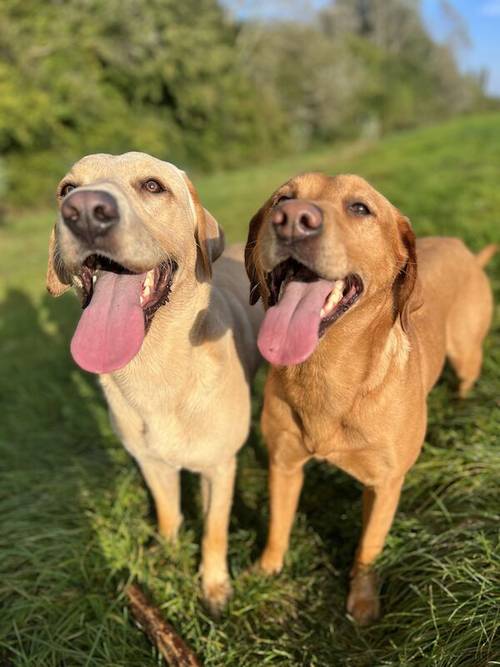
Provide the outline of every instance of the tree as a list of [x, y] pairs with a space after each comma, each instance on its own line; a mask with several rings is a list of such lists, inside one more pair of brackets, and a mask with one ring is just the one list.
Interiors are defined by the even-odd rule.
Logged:
[[[16, 197], [17, 174], [37, 173], [29, 192], [34, 198], [51, 187], [71, 162], [83, 154], [97, 151], [118, 152], [133, 149], [143, 150], [188, 166], [208, 167], [225, 166], [266, 153], [281, 142], [284, 134], [279, 109], [270, 106], [239, 68], [234, 52], [237, 26], [229, 21], [216, 0], [186, 0], [180, 3], [169, 0], [24, 0], [5, 0], [0, 7], [0, 150], [7, 156], [11, 185], [11, 197]], [[264, 111], [267, 123], [260, 122]]]
[[231, 18], [216, 0], [2, 0], [0, 5], [0, 151], [6, 158], [10, 200], [36, 199], [49, 192], [70, 163], [85, 153], [143, 150], [190, 168], [212, 169], [265, 158], [278, 150], [302, 150], [315, 142], [377, 134], [416, 125], [477, 108], [484, 100], [484, 79], [459, 73], [453, 46], [466, 40], [462, 22], [448, 11], [451, 26], [450, 41], [436, 44], [422, 20], [419, 0], [335, 0], [318, 14], [307, 0], [261, 4], [262, 17]]

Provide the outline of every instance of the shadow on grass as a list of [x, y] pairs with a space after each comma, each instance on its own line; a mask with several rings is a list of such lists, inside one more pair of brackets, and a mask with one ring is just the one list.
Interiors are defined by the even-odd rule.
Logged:
[[[20, 289], [11, 289], [0, 304], [0, 400], [1, 404], [0, 441], [2, 475], [0, 504], [3, 550], [0, 570], [2, 577], [1, 603], [4, 609], [0, 623], [0, 652], [7, 664], [17, 655], [16, 664], [30, 664], [30, 656], [36, 656], [37, 664], [53, 664], [52, 656], [57, 655], [60, 664], [69, 664], [79, 648], [90, 654], [101, 619], [102, 608], [112, 606], [102, 592], [113, 588], [105, 558], [99, 548], [93, 548], [95, 537], [86, 500], [106, 493], [112, 481], [116, 465], [108, 455], [102, 426], [105, 416], [99, 389], [94, 378], [76, 371], [69, 354], [69, 342], [78, 311], [77, 303], [66, 296], [57, 301], [46, 296], [39, 305]], [[73, 622], [85, 629], [72, 636]]]

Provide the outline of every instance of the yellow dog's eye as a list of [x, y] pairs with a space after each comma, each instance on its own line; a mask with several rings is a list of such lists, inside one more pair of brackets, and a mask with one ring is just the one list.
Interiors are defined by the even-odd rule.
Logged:
[[153, 179], [148, 179], [143, 185], [143, 189], [150, 193], [159, 193], [165, 191], [165, 188], [157, 181]]
[[366, 205], [361, 202], [354, 202], [348, 206], [348, 210], [355, 215], [360, 216], [367, 216], [371, 215], [371, 211]]
[[61, 197], [65, 197], [67, 195], [77, 187], [75, 184], [69, 183], [65, 183], [67, 184], [63, 185], [60, 191], [60, 195]]

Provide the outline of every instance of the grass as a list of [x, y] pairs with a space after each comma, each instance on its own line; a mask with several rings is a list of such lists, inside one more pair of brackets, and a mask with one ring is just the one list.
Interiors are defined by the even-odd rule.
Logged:
[[[313, 463], [309, 468], [285, 572], [275, 579], [264, 579], [248, 570], [262, 548], [267, 522], [266, 454], [256, 426], [264, 373], [256, 381], [254, 429], [240, 459], [230, 538], [230, 564], [236, 591], [227, 614], [216, 624], [200, 605], [198, 577], [200, 522], [197, 481], [189, 475], [184, 480], [185, 526], [178, 546], [171, 547], [157, 539], [149, 495], [134, 464], [110, 430], [105, 405], [94, 378], [77, 370], [69, 357], [69, 341], [79, 309], [70, 295], [52, 301], [44, 293], [46, 242], [54, 213], [34, 213], [12, 219], [0, 232], [0, 475], [0, 664], [32, 667], [156, 665], [161, 661], [130, 619], [122, 590], [129, 577], [136, 577], [152, 591], [165, 614], [209, 666], [387, 666], [391, 665], [476, 666], [500, 664], [499, 620], [500, 561], [498, 546], [499, 504], [499, 316], [486, 344], [483, 376], [467, 402], [457, 401], [453, 375], [448, 369], [430, 397], [429, 426], [423, 454], [407, 478], [400, 508], [379, 566], [383, 582], [384, 619], [370, 629], [358, 630], [344, 614], [347, 573], [360, 529], [359, 485], [336, 469]], [[499, 236], [500, 216], [500, 115], [485, 115], [398, 135], [372, 146], [336, 147], [254, 168], [196, 179], [205, 205], [219, 218], [231, 240], [244, 240], [248, 218], [272, 189], [295, 172], [312, 169], [361, 173], [412, 218], [417, 234], [460, 234], [475, 251]], [[500, 284], [498, 257], [488, 270], [499, 298]]]

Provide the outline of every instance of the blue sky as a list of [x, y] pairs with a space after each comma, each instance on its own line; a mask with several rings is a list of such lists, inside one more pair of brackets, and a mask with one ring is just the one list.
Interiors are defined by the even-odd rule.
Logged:
[[[460, 50], [458, 57], [462, 69], [476, 71], [484, 67], [489, 71], [488, 88], [490, 93], [500, 96], [500, 0], [449, 0], [450, 4], [457, 10], [464, 20], [472, 43], [470, 48]], [[447, 28], [439, 7], [439, 0], [423, 0], [423, 12], [427, 23], [437, 39], [445, 38]]]
[[[465, 71], [478, 71], [482, 69], [489, 70], [487, 88], [489, 92], [500, 97], [500, 0], [446, 0], [463, 18], [471, 43], [470, 48], [461, 48], [457, 53], [461, 69]], [[240, 15], [258, 15], [266, 17], [274, 17], [286, 14], [289, 7], [286, 0], [223, 0], [225, 4], [231, 7]], [[424, 18], [432, 33], [439, 40], [445, 40], [449, 31], [449, 26], [441, 10], [441, 4], [439, 0], [421, 0]], [[304, 4], [319, 8], [331, 2], [331, 0], [304, 0]]]

